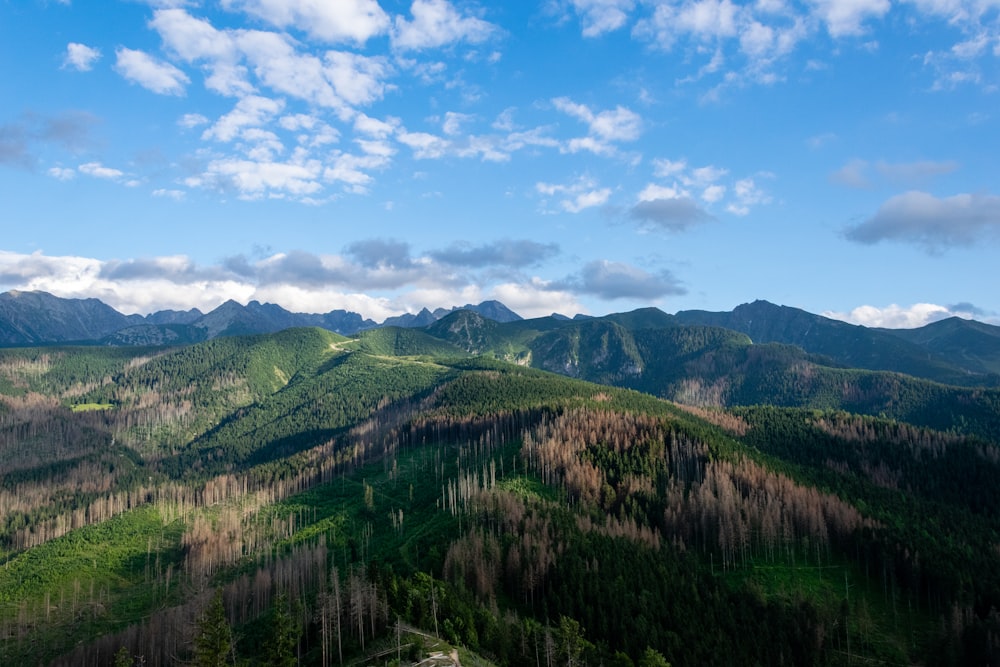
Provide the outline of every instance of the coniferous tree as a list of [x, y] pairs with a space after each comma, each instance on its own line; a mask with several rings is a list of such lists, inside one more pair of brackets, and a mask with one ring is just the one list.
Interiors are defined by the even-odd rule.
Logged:
[[133, 664], [133, 659], [127, 647], [122, 646], [115, 655], [114, 662], [114, 667], [131, 667]]
[[300, 632], [295, 619], [289, 610], [289, 603], [286, 595], [282, 593], [276, 597], [273, 608], [273, 617], [271, 625], [271, 635], [266, 647], [266, 664], [275, 667], [293, 667], [297, 664], [296, 651]]
[[637, 667], [671, 667], [671, 665], [664, 657], [664, 656], [654, 649], [650, 648], [647, 648], [638, 663]]
[[222, 596], [222, 589], [218, 588], [215, 593], [211, 602], [201, 617], [198, 624], [198, 633], [195, 639], [195, 664], [199, 667], [219, 667], [232, 663], [233, 649], [232, 631], [226, 619]]

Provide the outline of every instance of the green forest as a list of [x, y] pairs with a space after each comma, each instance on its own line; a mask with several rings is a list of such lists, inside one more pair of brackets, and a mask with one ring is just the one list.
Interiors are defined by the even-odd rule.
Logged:
[[[379, 329], [348, 337], [309, 327], [265, 335], [227, 337], [179, 347], [45, 347], [0, 349], [0, 664], [7, 665], [587, 665], [1000, 665], [1000, 400], [996, 389], [951, 386], [900, 374], [837, 367], [785, 345], [752, 345], [745, 335], [710, 327], [628, 329], [612, 321], [528, 334], [525, 323], [501, 338], [494, 327], [453, 321], [425, 330]], [[545, 366], [554, 359], [576, 359], [559, 374]]]

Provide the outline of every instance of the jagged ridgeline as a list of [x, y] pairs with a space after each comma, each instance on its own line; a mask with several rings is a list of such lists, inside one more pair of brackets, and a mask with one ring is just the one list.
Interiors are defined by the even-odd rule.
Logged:
[[[566, 323], [550, 318], [500, 323], [458, 311], [423, 329], [380, 328], [349, 338], [321, 329], [291, 329], [275, 334], [215, 339], [179, 348], [46, 347], [0, 350], [0, 664], [416, 664], [434, 653], [457, 653], [464, 664], [528, 665], [846, 664], [995, 664], [1000, 645], [1000, 475], [994, 390], [949, 387], [893, 374], [837, 368], [795, 347], [752, 344], [746, 334], [709, 325], [676, 326], [651, 310], [624, 316]], [[940, 408], [915, 425], [876, 415]], [[728, 407], [769, 392], [771, 407]], [[842, 410], [852, 400], [872, 415]]]

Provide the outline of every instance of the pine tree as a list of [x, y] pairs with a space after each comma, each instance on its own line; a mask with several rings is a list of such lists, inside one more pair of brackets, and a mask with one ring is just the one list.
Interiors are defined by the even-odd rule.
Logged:
[[638, 667], [671, 667], [670, 663], [666, 660], [662, 654], [655, 650], [647, 647], [643, 655], [638, 662]]
[[221, 587], [216, 591], [211, 603], [201, 617], [198, 624], [198, 633], [195, 639], [195, 664], [199, 667], [220, 667], [232, 662], [233, 650], [232, 631], [226, 619], [223, 604]]
[[132, 667], [133, 663], [133, 658], [126, 646], [122, 646], [115, 655], [114, 662], [114, 667]]
[[271, 626], [271, 635], [266, 646], [266, 664], [275, 667], [295, 667], [297, 662], [296, 651], [300, 632], [298, 626], [289, 609], [289, 605], [286, 594], [282, 593], [276, 597], [273, 607], [273, 616]]

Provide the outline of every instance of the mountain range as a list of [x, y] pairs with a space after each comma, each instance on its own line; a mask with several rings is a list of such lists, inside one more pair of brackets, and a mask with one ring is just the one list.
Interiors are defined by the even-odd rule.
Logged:
[[[277, 305], [252, 301], [245, 306], [230, 300], [210, 312], [165, 310], [148, 315], [125, 315], [96, 299], [65, 299], [43, 292], [12, 291], [0, 294], [0, 346], [18, 347], [69, 343], [120, 346], [154, 346], [191, 344], [223, 336], [271, 333], [294, 327], [317, 327], [349, 336], [380, 328], [416, 328], [472, 354], [489, 353], [507, 360], [593, 381], [615, 383], [663, 394], [649, 383], [661, 384], [684, 374], [677, 363], [688, 363], [712, 349], [714, 357], [753, 345], [755, 358], [782, 356], [785, 363], [896, 372], [941, 383], [962, 386], [1000, 386], [1000, 327], [954, 317], [913, 329], [881, 329], [855, 325], [761, 300], [741, 305], [728, 312], [684, 311], [671, 315], [653, 307], [599, 317], [554, 315], [526, 320], [496, 300], [391, 317], [380, 324], [349, 311], [335, 310], [322, 314], [293, 313]], [[767, 345], [794, 346], [781, 352]]]
[[[25, 346], [58, 343], [95, 343], [109, 345], [170, 345], [194, 343], [222, 336], [271, 333], [294, 327], [314, 326], [345, 335], [381, 326], [416, 327], [426, 326], [456, 309], [423, 310], [418, 313], [391, 317], [379, 324], [354, 312], [335, 310], [322, 314], [293, 313], [277, 305], [251, 301], [245, 306], [230, 299], [207, 314], [195, 309], [184, 311], [165, 310], [146, 315], [124, 315], [97, 299], [60, 298], [42, 291], [11, 291], [0, 294], [0, 346]], [[460, 308], [478, 312], [492, 320], [504, 322], [522, 319], [499, 302], [486, 301], [477, 305], [468, 304]]]

